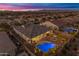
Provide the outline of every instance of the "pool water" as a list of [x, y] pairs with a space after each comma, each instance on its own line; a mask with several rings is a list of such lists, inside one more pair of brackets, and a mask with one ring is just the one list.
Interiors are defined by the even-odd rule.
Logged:
[[46, 53], [47, 51], [48, 53], [49, 49], [55, 48], [55, 44], [51, 42], [44, 42], [42, 43], [37, 45], [36, 47], [41, 50], [41, 51]]

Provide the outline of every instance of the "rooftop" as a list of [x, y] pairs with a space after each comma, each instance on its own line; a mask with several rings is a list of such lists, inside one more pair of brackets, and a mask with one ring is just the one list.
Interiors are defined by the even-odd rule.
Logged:
[[46, 32], [50, 29], [46, 28], [48, 27], [42, 26], [38, 24], [30, 23], [32, 24], [28, 24], [20, 26], [15, 26], [15, 29], [22, 33], [26, 35], [27, 37], [32, 38]]
[[0, 32], [0, 53], [7, 53], [11, 51], [16, 48], [12, 41], [11, 41], [6, 33], [7, 32]]

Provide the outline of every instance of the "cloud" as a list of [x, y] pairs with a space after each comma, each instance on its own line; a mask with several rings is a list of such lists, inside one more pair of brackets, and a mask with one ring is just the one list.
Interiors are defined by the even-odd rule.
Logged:
[[64, 8], [69, 9], [67, 8], [71, 9], [69, 8], [75, 9], [73, 8], [78, 9], [79, 9], [79, 3], [0, 3], [0, 9], [3, 10], [1, 9], [8, 10], [19, 10], [32, 9], [38, 9], [51, 8], [55, 8], [66, 9]]

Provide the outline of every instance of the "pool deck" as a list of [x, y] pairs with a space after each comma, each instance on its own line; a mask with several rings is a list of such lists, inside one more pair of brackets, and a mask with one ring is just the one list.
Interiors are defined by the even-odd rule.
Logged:
[[[53, 49], [54, 48], [51, 49], [54, 54], [54, 55], [58, 53], [64, 46], [64, 45], [70, 41], [71, 39], [72, 41], [72, 36], [70, 34], [66, 33], [64, 33], [57, 31], [54, 33], [53, 33], [49, 31], [45, 33], [40, 35], [33, 38], [31, 39], [36, 42], [36, 43], [35, 47], [36, 46], [40, 44], [43, 44], [41, 43], [48, 41], [46, 42], [51, 42], [55, 44], [57, 46]], [[47, 33], [51, 34], [48, 36], [46, 36]]]

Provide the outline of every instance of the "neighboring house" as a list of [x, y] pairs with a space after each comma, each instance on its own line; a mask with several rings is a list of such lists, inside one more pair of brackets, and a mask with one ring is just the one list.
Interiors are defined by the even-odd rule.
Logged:
[[49, 21], [46, 21], [40, 24], [41, 25], [42, 25], [52, 29], [53, 30], [58, 30], [60, 28], [58, 26], [54, 24]]

